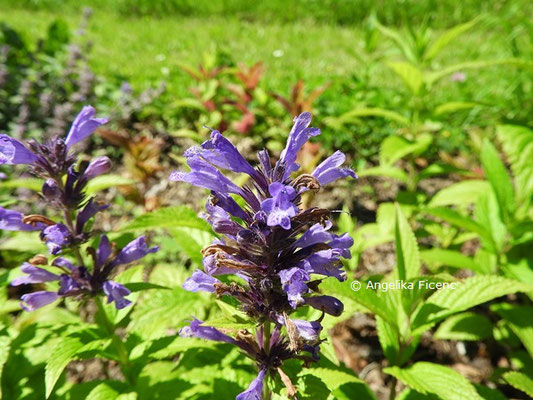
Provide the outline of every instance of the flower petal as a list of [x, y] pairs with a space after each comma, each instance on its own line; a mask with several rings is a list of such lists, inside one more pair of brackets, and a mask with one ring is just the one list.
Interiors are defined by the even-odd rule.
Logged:
[[148, 254], [157, 252], [160, 249], [157, 247], [148, 248], [144, 236], [142, 236], [132, 241], [124, 247], [117, 257], [113, 262], [113, 266], [121, 265], [130, 263], [144, 257]]
[[48, 271], [42, 268], [37, 267], [29, 263], [24, 263], [21, 268], [22, 272], [24, 272], [27, 276], [21, 276], [14, 279], [11, 283], [12, 286], [16, 286], [26, 284], [40, 283], [58, 280], [59, 276]]
[[123, 298], [130, 294], [130, 290], [121, 284], [109, 280], [103, 283], [103, 289], [104, 293], [108, 296], [107, 301], [108, 303], [115, 302], [115, 308], [120, 309], [125, 308], [131, 304], [130, 300]]
[[263, 369], [261, 369], [258, 374], [258, 375], [250, 384], [247, 390], [237, 395], [236, 400], [262, 400], [263, 381], [265, 377], [266, 371]]
[[56, 292], [42, 291], [26, 294], [21, 297], [22, 302], [21, 305], [22, 308], [27, 311], [33, 311], [51, 303], [59, 298], [59, 296]]
[[93, 133], [93, 131], [103, 124], [107, 123], [107, 119], [101, 118], [93, 118], [95, 114], [95, 109], [91, 106], [84, 106], [75, 119], [65, 140], [66, 147], [69, 148], [75, 144], [81, 141]]
[[10, 137], [4, 134], [0, 134], [0, 164], [30, 164], [36, 161], [39, 158], [22, 143], [17, 140]]
[[195, 270], [192, 276], [185, 281], [182, 287], [186, 290], [193, 292], [204, 291], [212, 293], [216, 291], [214, 284], [221, 281], [213, 277], [200, 270]]

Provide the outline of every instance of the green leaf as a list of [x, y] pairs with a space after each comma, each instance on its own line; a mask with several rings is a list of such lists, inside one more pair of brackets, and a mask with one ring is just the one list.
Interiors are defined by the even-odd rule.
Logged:
[[335, 119], [333, 125], [340, 126], [347, 124], [360, 122], [359, 119], [363, 117], [377, 117], [382, 118], [393, 121], [405, 126], [409, 125], [410, 123], [409, 119], [405, 117], [401, 114], [394, 111], [381, 108], [365, 107], [359, 107], [343, 114], [339, 117]]
[[421, 268], [417, 242], [413, 232], [407, 220], [400, 209], [399, 205], [396, 205], [395, 243], [397, 264], [398, 278], [401, 280], [408, 280], [418, 275]]
[[190, 208], [186, 206], [174, 206], [170, 207], [161, 208], [152, 212], [144, 214], [138, 217], [131, 223], [118, 230], [122, 232], [126, 231], [145, 230], [163, 228], [172, 228], [185, 227], [199, 229], [207, 232], [211, 232], [211, 228], [207, 222], [197, 216], [195, 212]]
[[470, 257], [464, 255], [458, 251], [436, 248], [427, 250], [423, 250], [420, 252], [420, 256], [423, 261], [429, 264], [445, 265], [456, 268], [463, 268], [471, 270], [478, 273], [484, 274], [487, 272]]
[[462, 24], [457, 25], [447, 30], [442, 34], [431, 44], [427, 50], [424, 55], [424, 59], [427, 61], [431, 60], [435, 57], [447, 46], [456, 38], [469, 30], [479, 22], [479, 17], [472, 20]]
[[405, 183], [408, 181], [408, 177], [406, 173], [401, 169], [396, 167], [388, 166], [380, 166], [378, 167], [368, 168], [358, 172], [358, 176], [383, 176], [393, 178]]
[[489, 183], [483, 180], [468, 180], [452, 184], [436, 193], [428, 204], [428, 207], [432, 207], [456, 205], [466, 205], [476, 203], [480, 195], [491, 189], [490, 188]]
[[406, 62], [399, 61], [397, 62], [386, 62], [387, 66], [393, 70], [402, 80], [408, 88], [409, 88], [413, 95], [418, 95], [424, 83], [424, 76], [422, 71], [415, 66], [410, 63]]
[[439, 327], [435, 333], [433, 338], [440, 340], [473, 341], [482, 340], [492, 336], [492, 322], [484, 316], [471, 312], [466, 312], [452, 316], [444, 321]]
[[477, 222], [490, 232], [491, 238], [490, 242], [483, 238], [482, 244], [496, 254], [501, 253], [505, 245], [507, 234], [507, 228], [503, 219], [504, 215], [502, 214], [500, 206], [492, 188], [478, 198], [474, 212]]
[[453, 314], [464, 311], [468, 309], [496, 298], [513, 293], [522, 292], [528, 292], [533, 290], [533, 285], [520, 282], [493, 275], [485, 275], [483, 276], [476, 276], [464, 280], [460, 283], [456, 283], [451, 287], [440, 290], [431, 295], [415, 314], [412, 320], [411, 329], [415, 332], [426, 330], [437, 322]]
[[119, 396], [119, 392], [113, 388], [106, 382], [102, 382], [93, 388], [87, 396], [85, 400], [108, 400], [115, 399]]
[[443, 68], [442, 70], [427, 74], [425, 78], [427, 84], [430, 85], [443, 78], [456, 72], [471, 69], [477, 69], [495, 66], [507, 65], [530, 70], [533, 69], [533, 62], [528, 60], [524, 60], [516, 58], [510, 58], [506, 59], [484, 60], [466, 62], [453, 65]]
[[418, 362], [409, 367], [402, 369], [398, 367], [390, 367], [383, 369], [387, 374], [392, 375], [413, 389], [424, 394], [432, 394], [443, 400], [462, 400], [467, 399], [472, 400], [481, 399], [473, 385], [464, 377], [459, 373], [448, 367], [428, 362]]
[[494, 244], [493, 239], [490, 233], [481, 225], [472, 219], [464, 216], [460, 214], [456, 211], [448, 208], [442, 207], [431, 207], [422, 209], [422, 212], [428, 213], [449, 223], [460, 228], [470, 231], [474, 232], [480, 236], [484, 240], [490, 243]]
[[508, 383], [517, 389], [527, 394], [528, 396], [533, 397], [533, 378], [523, 373], [514, 371], [511, 371], [504, 374], [503, 377]]
[[397, 329], [382, 318], [376, 315], [376, 325], [378, 336], [379, 341], [382, 349], [389, 363], [394, 364], [397, 362], [397, 358], [399, 349], [399, 335]]
[[436, 107], [433, 112], [435, 116], [441, 116], [445, 114], [455, 113], [459, 111], [468, 110], [477, 106], [479, 106], [482, 104], [471, 102], [452, 101], [454, 102], [450, 102], [444, 103]]
[[497, 304], [490, 308], [497, 312], [509, 325], [512, 331], [517, 335], [532, 358], [533, 360], [533, 327], [532, 323], [533, 319], [533, 306], [517, 306], [505, 303]]
[[58, 341], [52, 350], [46, 364], [45, 371], [45, 376], [46, 398], [49, 398], [55, 385], [61, 374], [70, 361], [75, 358], [75, 356], [85, 345], [79, 337], [65, 337]]
[[420, 134], [415, 141], [411, 141], [399, 136], [391, 135], [382, 142], [380, 149], [380, 165], [382, 166], [391, 165], [402, 158], [410, 154], [418, 154], [424, 152], [432, 142], [433, 138], [428, 134]]
[[187, 228], [175, 228], [169, 229], [175, 241], [176, 246], [192, 260], [196, 265], [201, 266], [203, 257], [202, 258], [201, 250], [212, 242], [214, 237], [212, 232], [191, 228]]
[[402, 52], [407, 59], [412, 62], [417, 62], [417, 58], [408, 42], [404, 40], [404, 38], [397, 32], [380, 24], [375, 18], [372, 22], [381, 33], [395, 42], [395, 43]]
[[107, 174], [105, 175], [101, 175], [94, 178], [89, 181], [86, 188], [86, 194], [90, 196], [95, 194], [103, 190], [113, 187], [134, 184], [135, 182], [134, 180], [118, 175]]
[[44, 182], [42, 179], [34, 178], [19, 178], [17, 179], [13, 179], [2, 181], [0, 181], [0, 189], [6, 189], [23, 188], [38, 192], [41, 191], [42, 186]]
[[514, 192], [512, 182], [503, 163], [500, 158], [497, 151], [494, 146], [490, 143], [488, 139], [485, 139], [481, 151], [481, 160], [486, 176], [492, 187], [496, 195], [499, 205], [504, 217], [504, 221], [508, 221], [510, 216], [514, 215], [515, 207]]
[[516, 203], [518, 207], [522, 209], [524, 214], [526, 213], [533, 197], [533, 163], [530, 162], [533, 158], [533, 131], [522, 126], [504, 125], [499, 125], [496, 130], [497, 137], [502, 144], [503, 150], [507, 156], [514, 178], [515, 185]]
[[[7, 336], [0, 336], [0, 379], [2, 378], [2, 374], [4, 366], [9, 356], [10, 351], [11, 347], [10, 348], [11, 341], [9, 337]], [[2, 394], [1, 385], [0, 388], [0, 399], [2, 399]]]

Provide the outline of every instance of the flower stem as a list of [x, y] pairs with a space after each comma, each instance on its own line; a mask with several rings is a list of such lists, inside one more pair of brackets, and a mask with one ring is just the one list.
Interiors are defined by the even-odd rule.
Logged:
[[97, 321], [111, 337], [114, 346], [117, 352], [119, 366], [124, 376], [128, 382], [133, 385], [134, 383], [134, 379], [130, 372], [130, 362], [128, 352], [122, 340], [115, 332], [115, 328], [112, 322], [108, 318], [103, 305], [102, 301], [100, 297], [96, 296], [95, 301], [97, 305], [100, 316]]
[[[270, 353], [270, 347], [271, 327], [270, 320], [266, 320], [263, 325], [263, 346], [264, 350], [267, 355]], [[268, 375], [264, 378], [263, 389], [263, 400], [268, 400], [271, 398], [271, 394], [269, 386]]]

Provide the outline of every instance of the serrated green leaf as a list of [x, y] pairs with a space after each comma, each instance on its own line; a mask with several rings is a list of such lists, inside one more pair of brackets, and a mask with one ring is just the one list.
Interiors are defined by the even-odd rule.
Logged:
[[387, 359], [391, 364], [395, 364], [397, 362], [397, 358], [399, 347], [399, 336], [398, 332], [394, 327], [380, 317], [380, 316], [376, 316], [376, 327], [380, 344], [383, 351]]
[[472, 400], [481, 399], [474, 387], [468, 380], [459, 373], [448, 367], [428, 362], [418, 362], [407, 368], [389, 367], [384, 369], [385, 373], [392, 375], [413, 389], [424, 394], [433, 394], [444, 400], [462, 400], [467, 399]]
[[489, 190], [489, 184], [487, 181], [479, 180], [468, 180], [452, 184], [436, 193], [428, 204], [428, 207], [432, 207], [456, 205], [461, 205], [474, 204], [482, 194]]
[[75, 356], [78, 351], [84, 347], [85, 343], [78, 337], [66, 337], [58, 341], [52, 350], [46, 364], [45, 371], [45, 376], [46, 398], [49, 398], [57, 381], [68, 364]]
[[419, 135], [415, 141], [411, 141], [399, 136], [392, 135], [385, 139], [381, 144], [379, 157], [381, 166], [393, 165], [397, 161], [410, 154], [419, 153], [425, 151], [433, 140], [431, 136], [432, 135], [424, 134]]
[[190, 208], [186, 206], [173, 206], [158, 209], [152, 212], [144, 214], [138, 217], [131, 223], [118, 230], [121, 232], [127, 231], [144, 230], [166, 228], [174, 228], [185, 227], [198, 229], [208, 232], [212, 232], [211, 228], [207, 222], [197, 216], [195, 212]]
[[528, 292], [533, 290], [533, 285], [527, 284], [497, 276], [486, 275], [484, 276], [476, 276], [466, 279], [460, 283], [457, 283], [452, 287], [440, 290], [431, 295], [424, 304], [413, 317], [411, 328], [413, 332], [424, 331], [439, 321], [453, 314], [464, 311], [468, 309], [491, 300], [508, 294], [520, 292]]
[[410, 121], [405, 117], [397, 112], [380, 108], [360, 107], [347, 112], [334, 120], [337, 126], [341, 126], [345, 124], [355, 123], [359, 122], [359, 119], [363, 117], [377, 117], [387, 119], [398, 123], [402, 125], [408, 125]]
[[192, 228], [172, 228], [170, 231], [174, 239], [177, 246], [184, 253], [198, 266], [202, 265], [202, 258], [201, 250], [212, 242], [214, 236], [211, 232]]
[[401, 280], [408, 280], [418, 275], [421, 268], [417, 242], [413, 232], [407, 220], [400, 209], [399, 205], [396, 205], [395, 243], [397, 264], [398, 278]]
[[531, 397], [533, 397], [533, 378], [523, 373], [514, 371], [511, 371], [504, 374], [503, 377], [508, 383], [517, 389], [525, 393]]
[[434, 339], [445, 340], [468, 341], [474, 341], [486, 339], [492, 335], [492, 322], [487, 318], [485, 316], [470, 312], [466, 312], [460, 314], [454, 315], [445, 320], [438, 328], [434, 335]]
[[105, 381], [100, 383], [91, 390], [85, 399], [86, 400], [118, 400], [120, 396], [120, 391], [115, 388], [125, 385], [123, 382], [115, 381]]
[[515, 208], [514, 191], [511, 179], [503, 163], [500, 158], [496, 149], [490, 142], [488, 139], [485, 139], [481, 151], [481, 161], [487, 178], [493, 189], [504, 217], [504, 221], [508, 221], [510, 217], [514, 214]]
[[490, 388], [487, 387], [479, 384], [474, 384], [476, 390], [480, 396], [483, 400], [508, 400], [499, 390]]
[[514, 178], [515, 185], [516, 203], [521, 210], [523, 214], [526, 214], [533, 195], [533, 163], [530, 162], [533, 158], [533, 131], [523, 126], [501, 125], [496, 128], [497, 137], [502, 144], [503, 150], [507, 156]]

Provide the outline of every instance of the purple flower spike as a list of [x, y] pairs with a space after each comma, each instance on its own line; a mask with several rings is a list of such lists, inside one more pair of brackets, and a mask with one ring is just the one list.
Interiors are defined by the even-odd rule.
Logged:
[[348, 168], [339, 168], [344, 163], [346, 158], [344, 154], [337, 150], [334, 154], [329, 157], [316, 167], [312, 174], [319, 182], [321, 186], [323, 186], [336, 180], [341, 178], [350, 177], [355, 178], [356, 180], [357, 176], [354, 171]]
[[216, 291], [214, 284], [221, 281], [208, 275], [204, 272], [200, 270], [196, 270], [191, 277], [186, 280], [183, 285], [183, 289], [193, 292], [204, 291], [212, 293]]
[[131, 293], [126, 287], [120, 284], [113, 281], [106, 281], [103, 285], [104, 292], [107, 296], [107, 302], [110, 303], [114, 301], [116, 309], [121, 309], [126, 307], [132, 304], [130, 300], [123, 298]]
[[68, 260], [62, 257], [57, 257], [52, 263], [52, 265], [57, 267], [66, 269], [71, 271], [74, 270], [74, 265]]
[[54, 255], [59, 254], [64, 246], [68, 245], [71, 239], [71, 233], [69, 229], [63, 224], [59, 223], [59, 224], [52, 225], [47, 227], [42, 231], [41, 236], [42, 240], [45, 242], [48, 249], [50, 253]]
[[142, 236], [132, 241], [122, 249], [122, 250], [114, 261], [113, 266], [121, 265], [130, 263], [144, 257], [148, 254], [157, 252], [159, 248], [157, 247], [148, 248], [146, 244], [145, 238], [146, 237]]
[[22, 222], [24, 215], [16, 211], [10, 210], [0, 207], [0, 229], [4, 230], [15, 231], [35, 231], [43, 229], [45, 225], [41, 223], [36, 223], [35, 225], [27, 224]]
[[21, 268], [22, 272], [28, 275], [26, 276], [22, 276], [14, 279], [11, 283], [12, 286], [18, 286], [24, 284], [28, 284], [48, 282], [58, 280], [59, 276], [48, 271], [44, 269], [40, 268], [28, 263], [24, 263]]
[[107, 173], [111, 168], [111, 160], [106, 156], [101, 156], [92, 161], [87, 167], [84, 172], [84, 177], [88, 180], [92, 179], [97, 176]]
[[263, 383], [266, 373], [265, 369], [261, 369], [259, 372], [257, 377], [252, 381], [247, 390], [239, 394], [236, 398], [236, 400], [262, 400]]
[[62, 274], [60, 277], [60, 288], [58, 292], [59, 295], [65, 295], [70, 292], [77, 291], [79, 288], [79, 286], [74, 279], [66, 274]]
[[287, 270], [283, 270], [279, 272], [280, 279], [283, 286], [283, 290], [287, 293], [287, 297], [290, 305], [294, 308], [305, 302], [302, 295], [309, 291], [308, 287], [305, 282], [310, 280], [309, 274], [305, 270], [295, 267]]
[[66, 147], [69, 148], [75, 144], [81, 141], [93, 133], [93, 131], [103, 124], [107, 123], [107, 119], [101, 118], [93, 118], [95, 114], [95, 109], [91, 106], [84, 106], [80, 112], [77, 116], [73, 123], [65, 141]]
[[326, 313], [336, 317], [341, 315], [344, 309], [344, 305], [341, 301], [334, 297], [325, 295], [320, 296], [306, 297], [305, 299], [305, 303], [316, 309], [323, 311]]
[[207, 326], [202, 326], [203, 322], [195, 318], [190, 324], [189, 326], [186, 326], [180, 329], [179, 334], [183, 337], [195, 337], [203, 339], [215, 341], [228, 343], [238, 345], [237, 341], [229, 336], [224, 334], [215, 328]]
[[49, 304], [53, 302], [59, 298], [58, 294], [54, 292], [42, 291], [32, 293], [23, 295], [21, 298], [22, 301], [21, 306], [24, 310], [29, 311], [34, 311], [37, 309]]
[[30, 164], [34, 162], [38, 159], [37, 155], [31, 151], [23, 144], [17, 140], [10, 137], [4, 134], [0, 134], [0, 164]]
[[291, 225], [290, 219], [298, 213], [298, 208], [291, 202], [296, 196], [295, 189], [291, 186], [286, 186], [279, 182], [275, 182], [269, 185], [269, 191], [272, 197], [265, 200], [261, 203], [261, 209], [267, 213], [267, 226], [280, 226], [286, 230], [290, 229]]

